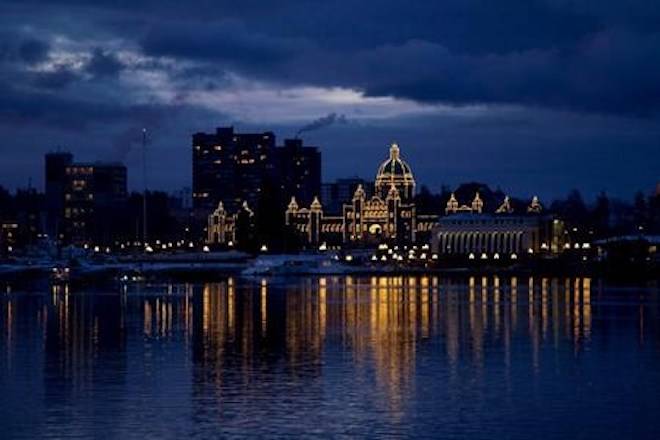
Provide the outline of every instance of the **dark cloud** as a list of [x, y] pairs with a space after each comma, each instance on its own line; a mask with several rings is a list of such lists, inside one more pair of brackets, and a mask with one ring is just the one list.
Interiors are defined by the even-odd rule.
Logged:
[[141, 43], [145, 52], [154, 55], [162, 55], [193, 59], [202, 59], [237, 65], [241, 67], [264, 67], [289, 60], [305, 43], [301, 40], [287, 39], [263, 34], [236, 21], [221, 21], [209, 23], [169, 23], [157, 26], [149, 31]]
[[115, 55], [110, 52], [104, 51], [99, 48], [95, 48], [92, 54], [92, 56], [86, 67], [87, 72], [96, 77], [114, 77], [118, 75], [124, 67], [124, 66]]
[[75, 72], [70, 69], [63, 67], [61, 67], [53, 71], [38, 72], [31, 75], [32, 77], [32, 83], [36, 88], [56, 90], [64, 88], [76, 81], [80, 79], [80, 76]]
[[19, 54], [22, 60], [28, 63], [34, 63], [42, 61], [47, 57], [50, 48], [49, 44], [43, 41], [35, 39], [30, 39], [22, 43], [19, 48]]
[[[369, 158], [377, 152], [366, 147], [395, 139], [422, 146], [416, 153], [430, 164], [446, 151], [458, 166], [444, 168], [454, 182], [458, 173], [479, 180], [479, 173], [511, 183], [516, 178], [530, 185], [534, 173], [551, 172], [535, 164], [557, 150], [551, 165], [563, 172], [561, 182], [547, 176], [538, 184], [579, 186], [577, 179], [596, 179], [580, 174], [590, 161], [598, 165], [595, 175], [607, 178], [617, 162], [641, 169], [626, 185], [657, 180], [660, 152], [648, 148], [658, 143], [660, 101], [660, 6], [649, 0], [578, 2], [570, 0], [454, 0], [405, 2], [394, 0], [321, 1], [197, 0], [69, 1], [0, 0], [0, 126], [9, 138], [20, 139], [21, 134], [53, 131], [70, 138], [98, 130], [105, 134], [90, 144], [130, 158], [135, 133], [145, 124], [168, 132], [169, 150], [177, 152], [176, 160], [163, 159], [163, 175], [177, 174], [190, 133], [233, 120], [225, 115], [243, 104], [238, 92], [228, 108], [209, 109], [213, 100], [200, 107], [189, 104], [190, 98], [205, 92], [231, 92], [241, 80], [272, 91], [291, 86], [341, 87], [361, 91], [368, 97], [392, 97], [424, 104], [446, 104], [461, 112], [464, 106], [484, 106], [500, 118], [418, 122], [392, 118], [325, 129], [305, 134], [321, 145], [339, 143], [351, 151], [349, 164], [341, 156], [325, 155], [325, 163], [336, 174], [355, 165], [351, 135]], [[309, 111], [313, 115], [344, 112], [329, 101], [326, 108]], [[469, 167], [483, 149], [494, 159]], [[438, 172], [419, 168], [422, 178], [437, 179]], [[293, 134], [302, 122], [296, 121], [279, 128]], [[350, 120], [363, 118], [358, 102]], [[580, 160], [569, 165], [561, 162], [573, 154]], [[254, 127], [261, 130], [272, 128], [267, 120]], [[503, 110], [512, 107], [521, 111], [513, 115]], [[614, 157], [609, 166], [602, 150]], [[588, 137], [582, 124], [588, 118]], [[286, 116], [287, 107], [277, 111]]]

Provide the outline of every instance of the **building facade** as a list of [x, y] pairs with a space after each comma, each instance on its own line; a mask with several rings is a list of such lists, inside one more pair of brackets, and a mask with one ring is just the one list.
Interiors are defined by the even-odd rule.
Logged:
[[280, 186], [279, 193], [285, 197], [294, 197], [303, 203], [308, 204], [312, 202], [314, 198], [320, 194], [321, 188], [321, 153], [317, 147], [309, 146], [304, 146], [302, 139], [296, 138], [294, 139], [285, 139], [284, 145], [275, 149], [276, 171], [276, 175]]
[[414, 203], [415, 180], [410, 166], [401, 158], [399, 146], [392, 143], [389, 153], [389, 157], [379, 166], [374, 183], [374, 194], [369, 196], [362, 185], [358, 184], [350, 199], [343, 203], [341, 213], [337, 215], [328, 215], [317, 197], [308, 208], [301, 207], [294, 196], [290, 202], [285, 213], [285, 223], [299, 234], [307, 245], [315, 245], [323, 243], [333, 245], [356, 246], [369, 246], [385, 241], [407, 243], [423, 242], [428, 238], [432, 227], [436, 224], [437, 216], [419, 214]]
[[77, 163], [70, 152], [53, 152], [45, 155], [45, 187], [46, 231], [50, 237], [66, 243], [78, 244], [91, 241], [109, 243], [119, 238], [124, 231], [126, 219], [125, 218], [128, 198], [127, 187], [127, 169], [122, 163]]
[[286, 139], [283, 146], [276, 146], [276, 137], [272, 132], [252, 133], [236, 133], [233, 127], [219, 127], [213, 134], [201, 133], [194, 134], [192, 142], [193, 184], [193, 209], [205, 218], [222, 202], [225, 210], [232, 212], [239, 210], [245, 201], [252, 209], [257, 210], [266, 198], [266, 205], [270, 207], [278, 204], [283, 207], [291, 194], [309, 204], [320, 191], [321, 173], [321, 154], [318, 148], [304, 145], [301, 139]]
[[65, 188], [67, 183], [66, 170], [73, 162], [73, 155], [68, 152], [52, 152], [45, 155], [45, 192], [46, 214], [46, 231], [48, 235], [54, 238], [63, 238], [64, 231], [62, 222], [64, 210], [64, 198]]
[[111, 243], [120, 237], [123, 220], [122, 214], [126, 211], [128, 197], [127, 190], [127, 170], [123, 164], [115, 163], [72, 163], [66, 167], [65, 173], [63, 225], [64, 241], [78, 244], [90, 241], [101, 243]]
[[197, 133], [192, 136], [192, 152], [193, 208], [205, 216], [215, 209], [220, 201], [229, 210], [237, 210], [245, 200], [252, 206], [256, 206], [264, 187], [273, 176], [275, 171], [275, 136], [272, 132], [254, 133], [236, 133], [233, 127], [218, 127], [215, 133]]
[[350, 178], [340, 178], [333, 182], [323, 183], [321, 186], [321, 195], [320, 200], [324, 208], [326, 213], [336, 215], [342, 213], [344, 203], [351, 199], [360, 185], [368, 199], [373, 195], [373, 181], [369, 181], [365, 179], [357, 177]]
[[505, 197], [501, 205], [492, 213], [483, 213], [483, 202], [478, 193], [469, 204], [461, 204], [452, 193], [445, 210], [446, 215], [440, 218], [433, 229], [431, 242], [432, 252], [442, 255], [466, 255], [472, 258], [502, 258], [506, 256], [516, 258], [521, 255], [544, 253], [557, 254], [563, 250], [565, 237], [563, 223], [558, 219], [543, 213], [543, 208], [536, 195], [525, 209], [516, 212], [509, 198]]

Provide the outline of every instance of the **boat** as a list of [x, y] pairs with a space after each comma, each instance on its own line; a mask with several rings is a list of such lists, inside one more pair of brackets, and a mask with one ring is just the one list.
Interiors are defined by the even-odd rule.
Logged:
[[344, 263], [338, 259], [334, 255], [326, 254], [300, 254], [298, 255], [263, 255], [253, 260], [250, 266], [240, 273], [244, 276], [278, 276], [312, 274], [342, 274], [356, 272], [358, 268]]
[[56, 284], [62, 284], [70, 282], [71, 271], [69, 267], [61, 265], [57, 265], [51, 268], [50, 279], [51, 283]]

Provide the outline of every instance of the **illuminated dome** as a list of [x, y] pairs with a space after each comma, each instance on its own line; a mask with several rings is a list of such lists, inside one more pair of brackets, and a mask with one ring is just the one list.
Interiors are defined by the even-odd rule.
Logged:
[[375, 187], [376, 193], [385, 199], [392, 186], [396, 187], [402, 199], [407, 200], [412, 198], [414, 194], [415, 182], [410, 166], [405, 161], [400, 158], [400, 151], [397, 144], [393, 143], [390, 148], [390, 153], [389, 158], [380, 165], [376, 176]]

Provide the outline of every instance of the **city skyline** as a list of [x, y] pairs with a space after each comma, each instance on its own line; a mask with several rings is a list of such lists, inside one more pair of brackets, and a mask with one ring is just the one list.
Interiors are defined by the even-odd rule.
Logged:
[[[576, 187], [590, 200], [602, 190], [617, 198], [630, 199], [636, 191], [652, 192], [660, 176], [659, 66], [657, 62], [659, 12], [640, 1], [622, 7], [616, 2], [599, 2], [596, 6], [535, 0], [523, 8], [511, 1], [490, 8], [474, 2], [429, 3], [406, 9], [395, 2], [361, 2], [357, 7], [281, 1], [277, 6], [200, 1], [195, 7], [182, 7], [176, 2], [132, 2], [130, 6], [114, 2], [2, 2], [0, 6], [4, 43], [0, 49], [0, 116], [3, 186], [13, 189], [26, 185], [30, 177], [34, 185], [43, 188], [41, 156], [60, 145], [84, 161], [109, 160], [126, 162], [130, 175], [137, 176], [140, 165], [139, 143], [143, 126], [151, 132], [150, 181], [154, 188], [170, 191], [190, 184], [191, 176], [188, 151], [189, 135], [212, 127], [232, 125], [242, 132], [273, 131], [281, 138], [292, 137], [302, 129], [305, 142], [319, 147], [324, 157], [324, 181], [355, 175], [371, 180], [371, 164], [385, 146], [395, 141], [405, 147], [420, 182], [434, 190], [468, 181], [481, 181], [507, 192], [550, 199], [562, 197]], [[128, 182], [131, 190], [142, 186], [136, 178]]]

